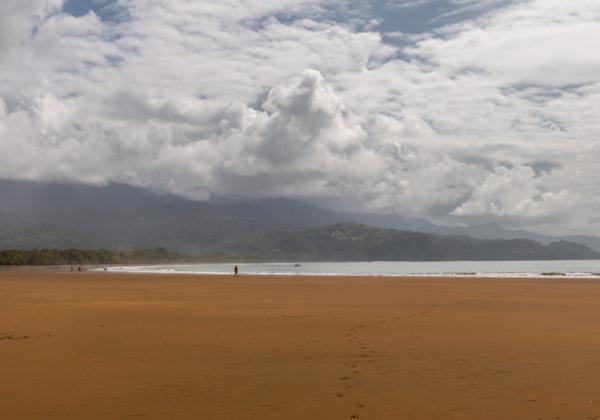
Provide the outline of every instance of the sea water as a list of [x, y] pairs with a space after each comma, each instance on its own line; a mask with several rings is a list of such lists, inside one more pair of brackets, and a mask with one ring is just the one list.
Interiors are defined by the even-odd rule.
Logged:
[[412, 276], [457, 277], [541, 277], [564, 278], [600, 278], [600, 260], [570, 260], [566, 261], [462, 261], [440, 262], [299, 262], [273, 263], [216, 263], [173, 265], [159, 265], [108, 267], [107, 272], [174, 274], [198, 274], [231, 275], [236, 264], [239, 268], [240, 274], [277, 275], [341, 275], [364, 276]]

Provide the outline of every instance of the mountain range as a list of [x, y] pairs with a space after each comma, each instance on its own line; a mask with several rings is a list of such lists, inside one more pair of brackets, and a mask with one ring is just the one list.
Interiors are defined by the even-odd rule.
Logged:
[[241, 254], [250, 255], [254, 254], [268, 260], [321, 261], [445, 261], [468, 260], [472, 261], [521, 260], [597, 259], [600, 255], [586, 246], [565, 241], [559, 241], [546, 245], [528, 239], [492, 240], [477, 239], [466, 236], [442, 235], [391, 229], [374, 228], [354, 223], [342, 223], [334, 225], [293, 232], [289, 231], [277, 231], [269, 233], [259, 240], [236, 245], [233, 249]]
[[460, 259], [565, 259], [600, 258], [600, 237], [550, 237], [522, 230], [509, 230], [493, 224], [459, 227], [437, 225], [425, 219], [386, 214], [374, 214], [339, 212], [321, 208], [298, 200], [274, 199], [196, 201], [174, 195], [166, 195], [123, 184], [111, 184], [104, 186], [7, 180], [0, 180], [0, 249], [67, 248], [105, 249], [122, 250], [162, 246], [181, 252], [198, 253], [229, 251], [275, 259], [293, 258], [298, 259], [360, 260], [383, 259], [437, 260]]

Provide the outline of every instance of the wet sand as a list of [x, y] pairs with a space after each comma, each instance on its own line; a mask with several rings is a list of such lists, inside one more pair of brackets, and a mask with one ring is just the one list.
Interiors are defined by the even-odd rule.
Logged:
[[600, 419], [600, 280], [416, 279], [317, 277], [217, 277], [122, 275], [99, 273], [69, 273], [2, 270], [0, 274], [0, 418], [5, 419], [374, 419]]

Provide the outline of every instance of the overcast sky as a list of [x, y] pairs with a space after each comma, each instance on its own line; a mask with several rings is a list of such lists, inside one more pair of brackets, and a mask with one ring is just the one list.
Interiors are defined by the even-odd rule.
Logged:
[[0, 5], [0, 178], [77, 181], [94, 183], [119, 182], [205, 199], [214, 194], [253, 197], [297, 197], [339, 208], [376, 211], [428, 218], [442, 223], [465, 224], [494, 221], [506, 227], [524, 227], [546, 233], [600, 233], [600, 53], [600, 2], [596, 0], [231, 0], [1, 0]]

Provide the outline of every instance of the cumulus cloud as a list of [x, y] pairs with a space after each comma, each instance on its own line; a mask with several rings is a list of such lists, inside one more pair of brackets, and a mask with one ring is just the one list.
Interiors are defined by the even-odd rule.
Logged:
[[521, 218], [525, 216], [531, 219], [548, 217], [558, 214], [564, 207], [563, 203], [568, 202], [570, 198], [567, 191], [556, 192], [552, 191], [545, 191], [542, 178], [536, 175], [532, 168], [525, 166], [514, 168], [499, 166], [493, 172], [489, 173], [470, 198], [459, 207], [452, 211], [452, 215], [463, 216], [488, 216]]
[[[376, 32], [378, 15], [367, 25], [338, 20], [331, 12], [353, 4], [347, 1], [303, 0], [198, 2], [182, 0], [131, 0], [112, 4], [127, 18], [109, 20], [92, 11], [77, 17], [61, 11], [61, 0], [3, 1], [0, 12], [0, 178], [63, 179], [97, 183], [119, 181], [204, 199], [216, 194], [301, 197], [340, 206], [431, 218], [442, 222], [469, 223], [489, 220], [547, 230], [575, 231], [598, 226], [593, 216], [598, 183], [597, 174], [600, 92], [600, 64], [592, 46], [600, 31], [600, 8], [589, 0], [555, 1], [446, 1], [461, 16], [475, 8], [478, 15], [390, 45], [385, 33]], [[404, 2], [407, 10], [429, 2]]]
[[5, 0], [0, 5], [0, 50], [6, 54], [9, 49], [17, 47], [27, 41], [30, 32], [35, 26], [41, 22], [46, 15], [58, 9], [61, 4], [61, 0]]

